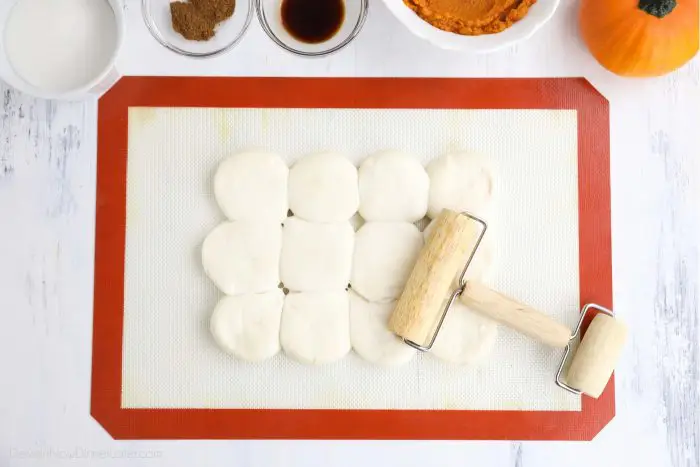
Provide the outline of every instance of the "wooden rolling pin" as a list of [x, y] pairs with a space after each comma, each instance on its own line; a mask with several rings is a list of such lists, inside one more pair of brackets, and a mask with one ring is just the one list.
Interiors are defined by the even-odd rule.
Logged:
[[422, 250], [389, 322], [389, 329], [401, 337], [419, 346], [428, 347], [436, 334], [445, 300], [451, 289], [456, 274], [463, 269], [469, 254], [475, 247], [480, 231], [477, 225], [468, 218], [452, 211], [445, 210], [435, 221], [436, 225], [429, 237], [426, 245]]
[[[412, 345], [424, 348], [430, 347], [439, 328], [446, 299], [452, 292], [455, 277], [460, 273], [476, 246], [481, 230], [481, 225], [464, 215], [445, 209], [436, 220], [436, 225], [420, 255], [389, 321], [389, 329]], [[572, 333], [570, 329], [543, 313], [474, 281], [468, 281], [460, 297], [461, 301], [471, 309], [519, 332], [552, 347], [563, 348], [571, 341]], [[569, 385], [593, 397], [598, 397], [607, 383], [619, 356], [626, 337], [626, 326], [608, 315], [599, 314], [593, 320], [574, 357], [566, 378]]]

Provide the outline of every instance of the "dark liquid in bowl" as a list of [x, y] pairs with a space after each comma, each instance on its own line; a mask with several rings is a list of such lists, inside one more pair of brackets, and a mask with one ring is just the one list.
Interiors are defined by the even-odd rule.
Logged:
[[281, 7], [282, 24], [289, 34], [299, 41], [312, 44], [324, 42], [334, 36], [342, 26], [345, 14], [344, 0], [283, 0]]

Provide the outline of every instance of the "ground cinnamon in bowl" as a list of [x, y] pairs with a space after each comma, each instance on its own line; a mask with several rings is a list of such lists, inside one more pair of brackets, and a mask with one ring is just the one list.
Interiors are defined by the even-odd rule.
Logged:
[[233, 14], [235, 6], [235, 0], [190, 0], [186, 2], [182, 1], [171, 3], [170, 7], [173, 29], [184, 37], [189, 40], [202, 41], [206, 41], [214, 37], [216, 26], [221, 22], [231, 17]]

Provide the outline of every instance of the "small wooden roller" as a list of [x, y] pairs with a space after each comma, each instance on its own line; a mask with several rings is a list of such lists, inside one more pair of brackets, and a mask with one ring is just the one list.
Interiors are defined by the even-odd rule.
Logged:
[[[471, 309], [536, 340], [553, 347], [566, 349], [565, 353], [555, 379], [560, 387], [577, 394], [583, 393], [596, 398], [602, 393], [619, 358], [627, 333], [626, 327], [612, 316], [612, 312], [592, 303], [583, 308], [578, 325], [573, 332], [567, 327], [555, 321], [545, 314], [474, 281], [464, 281], [464, 273], [486, 230], [486, 222], [471, 215], [444, 210], [436, 220], [436, 225], [421, 253], [390, 319], [388, 327], [408, 344], [421, 350], [428, 350], [432, 345], [452, 302], [458, 299]], [[597, 311], [574, 356], [565, 378], [562, 373], [573, 340], [579, 332], [586, 315], [590, 310]], [[455, 277], [461, 272], [460, 285], [456, 291], [452, 290]]]

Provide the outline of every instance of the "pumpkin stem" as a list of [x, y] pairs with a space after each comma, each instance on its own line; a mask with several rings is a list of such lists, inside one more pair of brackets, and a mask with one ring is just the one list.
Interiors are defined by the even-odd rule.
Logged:
[[676, 0], [639, 0], [638, 8], [645, 12], [658, 18], [662, 18], [673, 11], [677, 4]]

